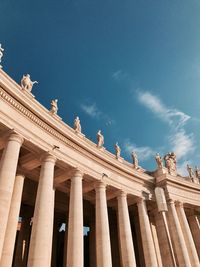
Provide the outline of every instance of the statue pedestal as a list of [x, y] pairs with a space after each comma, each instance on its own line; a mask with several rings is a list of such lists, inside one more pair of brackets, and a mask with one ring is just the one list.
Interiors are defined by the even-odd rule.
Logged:
[[106, 149], [105, 147], [99, 147], [97, 146], [98, 149], [104, 152]]
[[28, 97], [33, 99], [34, 98], [36, 97], [30, 92], [24, 89], [22, 89], [22, 92]]
[[51, 110], [50, 112], [51, 116], [55, 118], [56, 120], [61, 121], [63, 119], [61, 117], [56, 114], [52, 114]]
[[86, 136], [80, 132], [75, 131], [76, 135], [77, 135], [82, 138], [84, 138]]
[[120, 157], [115, 159], [119, 160], [117, 161], [123, 162], [124, 160], [124, 158]]
[[168, 172], [167, 168], [164, 167], [162, 168], [157, 169], [154, 173], [154, 178], [155, 176], [156, 180], [157, 183], [165, 179], [166, 179], [166, 174], [167, 176]]

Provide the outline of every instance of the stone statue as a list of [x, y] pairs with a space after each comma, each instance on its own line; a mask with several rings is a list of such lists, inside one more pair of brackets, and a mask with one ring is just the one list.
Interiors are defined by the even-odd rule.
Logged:
[[163, 167], [163, 162], [161, 156], [160, 157], [159, 153], [156, 153], [155, 159], [157, 164], [158, 169], [164, 168]]
[[27, 75], [23, 75], [22, 79], [21, 80], [21, 85], [22, 89], [27, 90], [25, 91], [31, 92], [32, 88], [35, 83], [39, 83], [36, 81], [31, 81], [30, 76], [28, 73]]
[[188, 163], [187, 166], [187, 170], [190, 178], [194, 178], [195, 174], [194, 176], [194, 172], [192, 168]]
[[116, 156], [116, 158], [119, 159], [120, 157], [121, 152], [121, 148], [119, 147], [118, 142], [115, 144]]
[[77, 132], [81, 133], [81, 126], [79, 117], [77, 116], [74, 121], [74, 130]]
[[[3, 56], [3, 54], [4, 48], [3, 50], [1, 43], [0, 46], [0, 64]], [[2, 68], [1, 64], [0, 67], [1, 68]]]
[[177, 171], [176, 164], [177, 163], [176, 156], [174, 152], [170, 152], [164, 156], [165, 163], [165, 167], [167, 168], [169, 174], [175, 176], [177, 175]]
[[97, 134], [97, 146], [98, 148], [102, 148], [104, 144], [104, 137], [101, 132], [101, 130], [99, 130]]
[[52, 100], [51, 103], [51, 108], [50, 112], [54, 115], [55, 114], [57, 114], [58, 108], [58, 104], [57, 106], [58, 100], [56, 99], [54, 100]]
[[195, 167], [195, 174], [197, 178], [200, 178], [200, 170], [196, 165]]
[[130, 154], [132, 155], [133, 163], [133, 167], [136, 169], [140, 168], [139, 167], [138, 162], [139, 164], [137, 155], [134, 151]]

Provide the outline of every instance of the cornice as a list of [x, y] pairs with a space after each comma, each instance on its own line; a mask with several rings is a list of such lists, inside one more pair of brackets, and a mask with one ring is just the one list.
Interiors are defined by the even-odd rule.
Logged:
[[113, 154], [105, 150], [101, 150], [97, 148], [95, 144], [83, 136], [77, 135], [73, 129], [66, 124], [50, 114], [49, 111], [30, 95], [30, 96], [22, 90], [20, 86], [14, 81], [4, 72], [0, 69], [0, 97], [8, 104], [18, 112], [19, 112], [33, 123], [44, 130], [49, 134], [61, 141], [66, 145], [71, 148], [90, 158], [109, 169], [119, 173], [119, 175], [128, 176], [132, 179], [133, 177], [137, 179], [139, 183], [142, 180], [150, 184], [154, 184], [154, 178], [144, 173], [136, 171], [132, 168], [131, 164], [125, 161], [121, 162], [116, 160]]

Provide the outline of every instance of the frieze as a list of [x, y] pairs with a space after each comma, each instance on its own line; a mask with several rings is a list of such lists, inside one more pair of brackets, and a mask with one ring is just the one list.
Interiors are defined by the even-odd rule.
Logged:
[[[103, 166], [116, 172], [120, 175], [124, 176], [124, 172], [126, 172], [126, 177], [132, 179], [133, 177], [130, 172], [130, 170], [120, 170], [120, 166], [113, 167], [112, 163], [105, 162], [107, 160], [103, 160], [96, 156], [90, 152], [71, 141], [66, 137], [65, 137], [57, 131], [55, 130], [25, 107], [15, 99], [6, 92], [4, 90], [1, 86], [0, 88], [0, 95], [3, 100], [7, 102], [10, 106], [14, 107], [17, 111], [21, 113], [26, 117], [27, 117], [34, 123], [44, 130], [48, 133], [55, 137], [71, 148], [76, 151], [78, 151], [83, 154], [89, 158], [94, 160]], [[148, 183], [148, 182], [152, 184], [153, 183], [152, 178], [151, 176], [149, 181], [145, 181]], [[130, 168], [126, 163], [124, 167], [126, 167]], [[141, 177], [144, 173], [140, 173]]]

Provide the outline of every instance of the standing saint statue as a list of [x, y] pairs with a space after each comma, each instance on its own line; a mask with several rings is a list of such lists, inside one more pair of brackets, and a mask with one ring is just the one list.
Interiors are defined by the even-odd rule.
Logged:
[[189, 177], [193, 179], [195, 175], [194, 176], [194, 172], [192, 168], [188, 163], [187, 165], [187, 169], [189, 176]]
[[98, 148], [102, 148], [104, 144], [104, 137], [101, 132], [101, 131], [100, 129], [97, 133], [97, 146]]
[[119, 159], [120, 157], [121, 152], [121, 148], [119, 147], [118, 142], [115, 144], [116, 155], [116, 159]]
[[156, 153], [155, 159], [157, 164], [158, 169], [164, 168], [163, 167], [163, 162], [161, 156], [160, 157], [159, 153]]
[[177, 164], [176, 156], [174, 152], [171, 152], [167, 153], [164, 157], [165, 162], [165, 166], [167, 169], [169, 174], [175, 176], [177, 176], [177, 171], [176, 162]]
[[56, 99], [54, 100], [52, 100], [51, 103], [51, 108], [50, 112], [54, 115], [57, 114], [58, 108], [58, 104], [57, 106], [58, 100]]
[[31, 92], [32, 88], [35, 83], [39, 83], [36, 81], [31, 81], [30, 75], [28, 74], [25, 75], [24, 74], [21, 80], [21, 85], [22, 89], [27, 90], [25, 91]]
[[133, 151], [131, 154], [132, 156], [133, 162], [133, 166], [136, 170], [137, 169], [139, 168], [139, 164], [138, 159], [136, 152]]
[[200, 170], [196, 165], [195, 167], [195, 174], [197, 178], [200, 178]]
[[79, 117], [77, 116], [74, 121], [74, 130], [77, 132], [81, 133], [81, 126]]
[[[3, 50], [1, 43], [0, 45], [0, 63], [1, 63], [3, 55], [3, 54], [4, 48]], [[2, 68], [2, 66], [0, 64], [0, 68]]]

